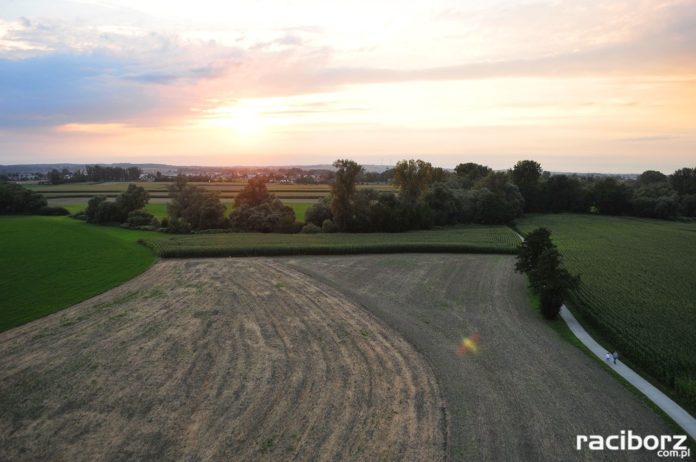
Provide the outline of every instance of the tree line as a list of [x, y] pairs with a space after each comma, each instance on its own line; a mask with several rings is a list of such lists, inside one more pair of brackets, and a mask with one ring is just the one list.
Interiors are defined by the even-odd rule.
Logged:
[[40, 194], [25, 188], [18, 184], [9, 182], [0, 181], [0, 215], [27, 215], [31, 214], [42, 215], [68, 215], [69, 211], [62, 207], [49, 207], [45, 198]]
[[50, 184], [56, 184], [86, 182], [103, 182], [108, 181], [121, 182], [138, 181], [142, 173], [141, 169], [137, 167], [127, 167], [127, 168], [108, 166], [94, 165], [87, 165], [84, 169], [73, 172], [65, 168], [61, 170], [53, 169], [47, 173], [46, 178]]
[[[659, 218], [673, 218], [696, 215], [696, 169], [682, 169], [669, 176], [653, 171], [644, 172], [634, 181], [621, 181], [613, 177], [589, 178], [567, 175], [549, 175], [537, 162], [530, 160], [519, 161], [509, 171], [494, 171], [490, 167], [475, 163], [461, 163], [452, 171], [447, 171], [422, 160], [402, 160], [388, 173], [397, 191], [378, 191], [360, 183], [366, 177], [363, 167], [353, 160], [340, 159], [334, 162], [335, 175], [329, 196], [307, 209], [304, 224], [297, 224], [293, 210], [266, 189], [266, 177], [258, 176], [251, 179], [235, 199], [234, 208], [228, 217], [217, 193], [189, 183], [186, 177], [180, 176], [169, 186], [168, 216], [161, 225], [168, 231], [182, 233], [205, 230], [280, 232], [396, 232], [440, 226], [471, 223], [486, 224], [509, 224], [526, 212], [550, 213], [566, 212], [645, 216]], [[126, 220], [128, 214], [115, 212], [104, 215]]]

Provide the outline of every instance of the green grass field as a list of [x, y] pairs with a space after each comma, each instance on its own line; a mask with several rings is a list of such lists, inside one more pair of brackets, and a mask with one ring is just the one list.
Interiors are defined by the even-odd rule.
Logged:
[[426, 231], [414, 231], [402, 233], [336, 234], [272, 234], [250, 233], [228, 233], [166, 236], [153, 234], [145, 240], [146, 244], [162, 257], [195, 257], [218, 256], [268, 255], [408, 252], [454, 252], [513, 253], [518, 241], [516, 236], [509, 228], [501, 226], [477, 226], [473, 225]]
[[[82, 200], [72, 199], [69, 200], [65, 199], [59, 200], [49, 200], [49, 205], [56, 206], [60, 206], [66, 208], [72, 215], [86, 208], [87, 199]], [[306, 211], [314, 202], [307, 202], [285, 201], [284, 203], [294, 209], [297, 221], [304, 222], [304, 215]], [[145, 210], [160, 219], [167, 217], [167, 206], [166, 202], [158, 202], [154, 203], [150, 202], [145, 206]], [[222, 201], [227, 209], [226, 215], [233, 209], [234, 205], [233, 201]]]
[[609, 348], [617, 348], [623, 355], [624, 359], [650, 374], [664, 385], [676, 391], [679, 399], [692, 409], [696, 407], [696, 332], [693, 328], [696, 323], [696, 224], [632, 218], [561, 214], [557, 215], [532, 215], [518, 221], [518, 226], [524, 233], [542, 225], [551, 230], [553, 239], [565, 258], [566, 265], [570, 271], [581, 274], [581, 285], [571, 300], [571, 306], [602, 338]]
[[140, 238], [144, 237], [149, 233], [92, 225], [65, 217], [33, 217], [0, 217], [0, 331], [19, 325], [69, 306], [121, 284], [147, 269], [153, 262], [155, 258], [151, 251], [136, 242]]

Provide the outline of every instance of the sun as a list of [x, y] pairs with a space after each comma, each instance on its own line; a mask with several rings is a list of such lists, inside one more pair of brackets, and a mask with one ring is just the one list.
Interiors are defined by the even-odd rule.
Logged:
[[247, 105], [242, 105], [238, 107], [235, 107], [226, 122], [236, 131], [240, 134], [245, 135], [252, 135], [261, 132], [266, 125], [263, 115], [258, 109]]
[[244, 137], [252, 137], [262, 132], [268, 125], [268, 121], [260, 107], [258, 105], [243, 101], [233, 105], [228, 105], [220, 106], [207, 110], [201, 122], [206, 126], [233, 132], [237, 135]]

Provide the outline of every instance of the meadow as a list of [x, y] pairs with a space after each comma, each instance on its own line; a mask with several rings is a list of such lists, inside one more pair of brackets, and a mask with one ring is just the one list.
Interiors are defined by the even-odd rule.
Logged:
[[340, 233], [330, 234], [224, 233], [185, 235], [171, 235], [153, 234], [142, 241], [161, 257], [168, 258], [269, 255], [378, 253], [417, 252], [488, 253], [514, 253], [519, 238], [508, 228], [503, 226], [491, 226], [469, 225], [439, 229], [398, 233], [372, 233], [358, 234]]
[[[49, 199], [48, 201], [50, 206], [58, 206], [66, 208], [72, 215], [85, 209], [88, 199], [62, 198], [64, 199]], [[168, 200], [162, 199], [156, 199], [151, 201], [145, 206], [145, 210], [161, 220], [162, 218], [167, 217], [167, 206]], [[296, 220], [300, 222], [304, 222], [304, 217], [306, 210], [315, 202], [310, 202], [294, 200], [283, 200], [284, 204], [292, 208], [295, 213]], [[230, 200], [221, 201], [226, 208], [225, 216], [234, 209], [234, 202]]]
[[560, 214], [556, 215], [530, 215], [518, 221], [518, 228], [525, 233], [543, 225], [552, 231], [552, 238], [561, 252], [570, 271], [581, 274], [581, 286], [573, 295], [570, 305], [604, 342], [607, 348], [619, 350], [626, 362], [646, 372], [661, 383], [677, 393], [676, 398], [692, 410], [696, 408], [696, 334], [693, 328], [696, 323], [696, 223], [673, 222], [643, 219], [585, 215]]
[[0, 295], [0, 332], [69, 306], [121, 284], [146, 270], [155, 261], [155, 256], [146, 248], [136, 243], [138, 239], [144, 237], [147, 233], [116, 228], [91, 225], [65, 217], [0, 217]]

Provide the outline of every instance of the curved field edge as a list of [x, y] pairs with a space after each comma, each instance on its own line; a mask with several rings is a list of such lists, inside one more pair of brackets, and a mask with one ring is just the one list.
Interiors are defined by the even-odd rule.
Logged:
[[477, 253], [510, 254], [514, 253], [518, 238], [509, 228], [501, 226], [467, 226], [424, 231], [415, 231], [402, 233], [330, 234], [299, 234], [225, 233], [186, 235], [177, 235], [166, 237], [149, 236], [141, 241], [158, 255], [164, 258], [226, 257], [247, 256], [318, 255], [421, 252], [432, 253]]
[[581, 274], [582, 279], [580, 289], [574, 292], [567, 305], [588, 331], [606, 347], [620, 352], [625, 363], [645, 377], [691, 413], [696, 412], [696, 357], [692, 354], [696, 349], [696, 335], [692, 327], [696, 324], [696, 280], [690, 277], [696, 258], [696, 224], [632, 218], [562, 214], [558, 215], [531, 215], [517, 221], [517, 226], [523, 233], [543, 225], [552, 231], [552, 238], [565, 258], [566, 265], [570, 270]]
[[147, 270], [156, 259], [155, 255], [136, 241], [146, 233], [90, 225], [64, 217], [13, 216], [0, 218], [0, 331], [6, 330], [68, 307], [113, 288]]
[[443, 460], [445, 448], [442, 403], [436, 379], [426, 362], [403, 338], [341, 294], [282, 264], [266, 259], [161, 261], [145, 273], [115, 289], [57, 314], [0, 334], [0, 460], [64, 459], [71, 460], [330, 460]]

